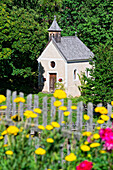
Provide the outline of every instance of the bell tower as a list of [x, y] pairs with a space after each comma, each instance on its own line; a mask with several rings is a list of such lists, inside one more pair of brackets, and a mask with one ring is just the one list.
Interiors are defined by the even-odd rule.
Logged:
[[54, 39], [57, 43], [61, 42], [61, 32], [62, 30], [59, 26], [56, 20], [56, 16], [54, 16], [54, 19], [49, 29], [48, 28], [49, 34], [49, 42], [53, 37]]

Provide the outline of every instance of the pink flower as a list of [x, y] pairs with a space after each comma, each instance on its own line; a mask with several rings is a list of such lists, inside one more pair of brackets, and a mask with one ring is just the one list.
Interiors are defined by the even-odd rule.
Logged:
[[82, 162], [76, 167], [76, 170], [91, 170], [93, 166], [93, 163], [86, 160]]
[[104, 129], [100, 129], [99, 134], [102, 140], [104, 141], [108, 139], [109, 137], [109, 136], [113, 135], [112, 129], [108, 128]]
[[100, 129], [99, 133], [102, 140], [106, 142], [105, 143], [103, 146], [104, 146], [104, 149], [109, 150], [107, 151], [113, 150], [113, 133], [112, 129], [108, 128], [104, 129]]

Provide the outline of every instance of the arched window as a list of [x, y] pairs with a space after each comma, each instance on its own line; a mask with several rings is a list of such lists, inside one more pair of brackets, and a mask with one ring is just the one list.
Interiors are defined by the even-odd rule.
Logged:
[[53, 61], [52, 60], [50, 64], [53, 69], [55, 66], [55, 62]]
[[74, 80], [78, 79], [77, 78], [77, 70], [75, 68], [74, 73]]

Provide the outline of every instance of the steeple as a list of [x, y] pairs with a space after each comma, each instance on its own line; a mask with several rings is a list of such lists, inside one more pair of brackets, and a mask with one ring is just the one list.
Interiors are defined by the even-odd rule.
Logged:
[[56, 42], [61, 42], [61, 32], [62, 30], [59, 26], [56, 20], [56, 16], [54, 16], [54, 19], [49, 29], [48, 28], [49, 34], [49, 41], [53, 38], [54, 38]]

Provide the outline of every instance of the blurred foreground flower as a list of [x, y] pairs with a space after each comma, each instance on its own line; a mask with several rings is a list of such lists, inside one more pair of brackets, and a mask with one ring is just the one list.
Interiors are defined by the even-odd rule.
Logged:
[[0, 106], [0, 110], [5, 110], [7, 107], [8, 106]]
[[42, 155], [44, 155], [46, 152], [46, 150], [42, 148], [37, 148], [39, 149], [35, 150], [35, 154]]
[[0, 103], [4, 102], [5, 100], [6, 102], [6, 97], [4, 95], [0, 95]]
[[68, 161], [72, 161], [76, 160], [76, 155], [74, 153], [70, 153], [69, 155], [65, 157], [65, 160]]
[[93, 163], [86, 160], [82, 162], [76, 167], [76, 170], [91, 170], [93, 166]]
[[60, 124], [56, 122], [51, 122], [52, 126], [56, 128], [59, 128], [60, 126]]
[[9, 150], [4, 153], [8, 155], [13, 155], [13, 151]]
[[41, 109], [37, 108], [35, 108], [34, 111], [35, 112], [40, 114], [41, 113], [42, 113]]

